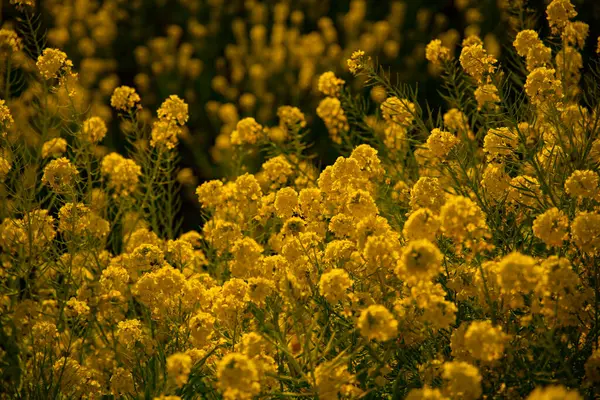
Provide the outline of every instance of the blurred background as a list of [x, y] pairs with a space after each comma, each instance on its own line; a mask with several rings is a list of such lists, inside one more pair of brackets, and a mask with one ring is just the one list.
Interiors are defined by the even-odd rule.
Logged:
[[[321, 97], [316, 90], [319, 74], [332, 70], [358, 93], [370, 99], [373, 113], [386, 94], [363, 89], [360, 80], [350, 77], [345, 61], [354, 50], [361, 49], [388, 69], [392, 80], [408, 83], [419, 88], [419, 100], [433, 108], [444, 107], [440, 95], [440, 73], [425, 61], [425, 45], [437, 37], [458, 56], [461, 40], [474, 33], [483, 39], [487, 51], [502, 61], [510, 51], [515, 33], [522, 28], [535, 28], [544, 35], [548, 31], [545, 16], [546, 0], [293, 0], [37, 0], [40, 29], [46, 33], [47, 46], [63, 49], [74, 62], [81, 77], [77, 100], [94, 115], [102, 117], [112, 127], [99, 152], [126, 151], [124, 139], [119, 130], [119, 122], [109, 104], [110, 93], [119, 85], [135, 86], [142, 98], [143, 118], [150, 123], [158, 106], [171, 94], [178, 94], [191, 106], [188, 128], [179, 145], [182, 169], [178, 177], [182, 185], [184, 229], [197, 229], [200, 219], [194, 189], [203, 181], [227, 176], [230, 156], [229, 135], [239, 119], [251, 116], [265, 126], [277, 125], [277, 107], [284, 105], [297, 106], [306, 114], [310, 131], [309, 138], [317, 155], [315, 164], [330, 164], [339, 154], [314, 111]], [[581, 21], [591, 24], [584, 58], [594, 55], [599, 32], [600, 0], [573, 0]], [[16, 12], [8, 0], [4, 0], [0, 9], [2, 24], [11, 25]]]

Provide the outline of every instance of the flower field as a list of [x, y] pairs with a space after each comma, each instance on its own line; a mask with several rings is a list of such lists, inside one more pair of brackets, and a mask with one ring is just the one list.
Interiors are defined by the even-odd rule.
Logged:
[[[538, 7], [521, 0], [495, 1], [493, 16], [475, 1], [457, 0], [432, 9], [409, 1], [375, 1], [199, 0], [10, 0], [0, 6], [0, 399], [322, 399], [483, 399], [580, 400], [600, 398], [600, 38], [593, 36], [593, 13], [578, 12], [584, 1], [551, 0]], [[488, 29], [494, 17], [501, 29]]]

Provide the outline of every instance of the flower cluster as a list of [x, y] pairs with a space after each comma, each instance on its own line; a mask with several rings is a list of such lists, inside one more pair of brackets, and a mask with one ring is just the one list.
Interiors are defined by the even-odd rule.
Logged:
[[[416, 31], [398, 36], [411, 2], [392, 2], [384, 20], [370, 21], [370, 2], [353, 0], [337, 21], [322, 13], [330, 4], [303, 3], [249, 1], [241, 8], [228, 1], [181, 1], [168, 5], [186, 12], [187, 24], [166, 26], [164, 36], [150, 38], [133, 51], [135, 89], [121, 84], [117, 61], [104, 59], [122, 35], [119, 29], [130, 16], [132, 26], [143, 22], [142, 2], [37, 2], [55, 19], [43, 41], [34, 30], [23, 37], [7, 28], [0, 29], [0, 89], [7, 95], [0, 102], [0, 389], [1, 398], [56, 398], [243, 399], [303, 397], [328, 400], [369, 398], [444, 399], [578, 399], [599, 397], [600, 377], [598, 268], [600, 253], [600, 149], [597, 88], [600, 71], [582, 52], [590, 31], [569, 0], [550, 0], [545, 12], [550, 41], [524, 23], [528, 8], [516, 19], [510, 4], [497, 4], [510, 27], [505, 43], [483, 32], [483, 15], [472, 2], [456, 1], [468, 25], [463, 34], [446, 29], [447, 19], [424, 10], [415, 12]], [[410, 39], [432, 26], [437, 38], [414, 48], [413, 55], [402, 59], [407, 70], [428, 60], [428, 72], [442, 81], [444, 108], [436, 109], [409, 82], [399, 82], [367, 54], [400, 61], [400, 38]], [[223, 19], [231, 22], [231, 44], [212, 52]], [[29, 1], [19, 0], [20, 26], [38, 22]], [[499, 57], [500, 47], [512, 43], [516, 57]], [[73, 49], [80, 75], [62, 49]], [[31, 50], [47, 40], [54, 47]]]

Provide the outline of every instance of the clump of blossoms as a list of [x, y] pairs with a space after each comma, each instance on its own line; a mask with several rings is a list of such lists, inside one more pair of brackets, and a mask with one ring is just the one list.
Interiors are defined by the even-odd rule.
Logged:
[[538, 105], [545, 105], [562, 100], [563, 95], [561, 82], [556, 77], [556, 71], [557, 70], [545, 67], [541, 67], [534, 69], [528, 76], [524, 88], [532, 103]]
[[263, 126], [258, 123], [254, 118], [250, 117], [241, 120], [237, 123], [236, 128], [231, 134], [231, 143], [234, 145], [245, 145], [243, 144], [253, 145], [263, 138], [264, 132]]
[[353, 52], [351, 56], [347, 61], [347, 65], [350, 72], [355, 75], [359, 73], [363, 69], [365, 68], [370, 61], [370, 57], [365, 55], [365, 52], [361, 50], [358, 50]]
[[334, 142], [338, 144], [342, 142], [342, 136], [348, 132], [349, 128], [348, 120], [342, 107], [340, 100], [334, 97], [327, 97], [321, 101], [316, 111], [318, 116], [323, 120], [331, 138]]
[[481, 43], [475, 43], [463, 47], [459, 60], [461, 65], [467, 74], [471, 76], [479, 83], [483, 83], [486, 78], [496, 70], [496, 66], [497, 60], [492, 56], [487, 54]]
[[12, 53], [20, 51], [22, 48], [22, 41], [19, 37], [16, 32], [10, 29], [6, 29], [2, 28], [0, 31], [0, 52], [7, 52]]
[[6, 100], [0, 99], [0, 117], [1, 133], [3, 137], [6, 133], [6, 130], [11, 127], [14, 122], [14, 120], [11, 113], [9, 108], [6, 104]]
[[345, 82], [341, 79], [336, 77], [333, 72], [329, 71], [324, 73], [319, 77], [318, 84], [318, 90], [326, 96], [334, 97], [338, 96], [341, 89]]
[[42, 146], [42, 153], [41, 151], [42, 158], [47, 158], [51, 156], [54, 157], [58, 157], [65, 153], [67, 149], [67, 143], [65, 139], [61, 138], [56, 138], [46, 141]]
[[99, 143], [105, 136], [108, 130], [107, 129], [105, 121], [101, 118], [96, 116], [94, 116], [85, 120], [82, 127], [82, 133], [84, 140], [94, 144]]
[[101, 169], [102, 175], [108, 179], [108, 187], [114, 190], [116, 195], [126, 196], [135, 191], [138, 184], [141, 173], [141, 167], [136, 164], [134, 160], [124, 158], [124, 157], [117, 153], [111, 153], [104, 157], [101, 163]]
[[133, 88], [126, 86], [120, 86], [115, 89], [111, 97], [110, 103], [112, 107], [116, 109], [117, 111], [128, 112], [140, 107], [141, 99], [137, 92]]
[[62, 78], [72, 73], [73, 64], [71, 60], [69, 60], [66, 54], [60, 50], [47, 47], [37, 59], [36, 65], [42, 77], [47, 80]]
[[78, 176], [77, 168], [65, 157], [62, 157], [51, 161], [45, 168], [42, 178], [42, 183], [46, 184], [53, 190], [58, 193], [65, 193], [73, 190]]
[[398, 334], [398, 323], [390, 312], [383, 305], [374, 305], [370, 306], [362, 312], [358, 322], [358, 326], [362, 336], [372, 340], [385, 341], [392, 339]]
[[157, 111], [158, 116], [158, 120], [153, 124], [150, 143], [152, 147], [165, 146], [169, 149], [174, 148], [178, 142], [178, 138], [182, 133], [182, 128], [189, 119], [188, 110], [188, 105], [176, 95], [172, 95], [165, 100]]
[[[303, 12], [284, 1], [277, 4], [257, 0], [247, 9], [249, 23], [233, 17], [231, 27], [236, 43], [226, 47], [215, 65], [228, 74], [214, 77], [203, 115], [196, 90], [202, 62], [196, 56], [212, 38], [221, 16], [231, 17], [232, 8], [208, 1], [200, 14], [210, 16], [209, 25], [191, 18], [184, 26], [168, 25], [164, 37], [153, 38], [133, 52], [140, 71], [132, 80], [156, 114], [142, 108], [137, 90], [119, 83], [120, 64], [104, 51], [123, 23], [124, 3], [87, 9], [92, 24], [80, 30], [77, 13], [65, 12], [49, 27], [48, 42], [57, 48], [44, 50], [37, 67], [26, 61], [32, 42], [0, 28], [0, 80], [6, 99], [0, 101], [0, 324], [1, 398], [144, 398], [168, 400], [191, 398], [247, 399], [297, 397], [326, 399], [391, 398], [397, 399], [596, 398], [600, 379], [597, 284], [600, 249], [600, 140], [596, 131], [598, 71], [582, 51], [590, 31], [569, 0], [548, 1], [549, 40], [500, 4], [507, 33], [487, 35], [478, 8], [455, 2], [468, 23], [462, 44], [457, 30], [442, 31], [426, 46], [416, 46], [403, 67], [429, 61], [428, 71], [442, 81], [444, 107], [436, 111], [411, 89], [365, 55], [397, 60], [400, 56], [400, 29], [406, 8], [394, 1], [383, 20], [371, 21], [372, 3], [356, 0], [336, 20]], [[191, 147], [179, 146], [179, 139], [204, 138], [213, 129], [219, 132], [213, 147], [214, 169]], [[62, 47], [72, 49], [83, 66], [76, 97], [54, 88], [73, 73]], [[197, 205], [189, 207], [195, 171], [209, 180], [197, 183]], [[417, 32], [425, 32], [428, 9], [416, 13]], [[280, 92], [290, 94], [294, 106], [281, 104]], [[499, 54], [512, 44], [519, 58]], [[445, 26], [442, 14], [432, 20], [435, 29]], [[207, 122], [196, 132], [189, 121]], [[53, 16], [61, 12], [60, 2], [53, 2]], [[23, 21], [35, 15], [23, 6]], [[114, 148], [125, 137], [124, 154]], [[120, 119], [113, 122], [109, 103]], [[182, 94], [163, 97], [166, 89]], [[22, 75], [27, 85], [14, 84]], [[312, 24], [320, 31], [304, 32]], [[452, 59], [458, 45], [461, 57]]]
[[433, 39], [427, 46], [425, 56], [428, 61], [435, 65], [440, 65], [444, 61], [450, 60], [450, 50], [442, 44], [441, 40], [437, 39]]

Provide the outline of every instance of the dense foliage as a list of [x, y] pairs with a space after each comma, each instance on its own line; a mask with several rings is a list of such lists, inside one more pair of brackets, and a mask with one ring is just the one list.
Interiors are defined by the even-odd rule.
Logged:
[[[369, 2], [354, 0], [343, 18], [344, 40], [329, 17], [314, 20], [288, 2], [245, 2], [248, 18], [235, 17], [237, 2], [180, 0], [180, 5], [210, 21], [168, 26], [166, 37], [154, 38], [134, 52], [140, 68], [133, 85], [120, 85], [114, 54], [105, 53], [120, 35], [117, 22], [127, 18], [127, 7], [145, 11], [134, 2], [48, 1], [40, 11], [31, 0], [11, 0], [16, 19], [0, 29], [0, 329], [0, 395], [4, 398], [252, 399], [257, 398], [477, 399], [481, 398], [580, 399], [600, 396], [600, 111], [600, 67], [590, 47], [589, 29], [570, 0], [551, 0], [538, 21], [521, 2], [499, 2], [498, 9], [515, 32], [503, 54], [495, 35], [480, 37], [481, 13], [467, 1], [456, 2], [471, 22], [462, 38], [457, 30], [440, 31], [417, 51], [428, 64], [427, 73], [437, 78], [444, 108], [430, 107], [406, 74], [393, 77], [384, 60], [397, 58], [405, 3], [391, 2], [389, 14], [374, 22], [366, 19]], [[222, 103], [193, 86], [209, 58], [202, 43], [216, 36], [230, 18], [233, 35], [211, 83]], [[181, 166], [206, 138], [189, 127], [209, 119], [220, 131], [211, 150], [198, 155], [193, 168]], [[182, 229], [181, 204], [194, 188], [200, 221], [193, 230]], [[328, 166], [313, 148], [315, 140], [342, 154]], [[204, 167], [221, 176], [198, 184], [194, 172]], [[45, 32], [42, 11], [56, 18], [56, 26]], [[316, 31], [300, 33], [305, 18], [319, 25]]]

